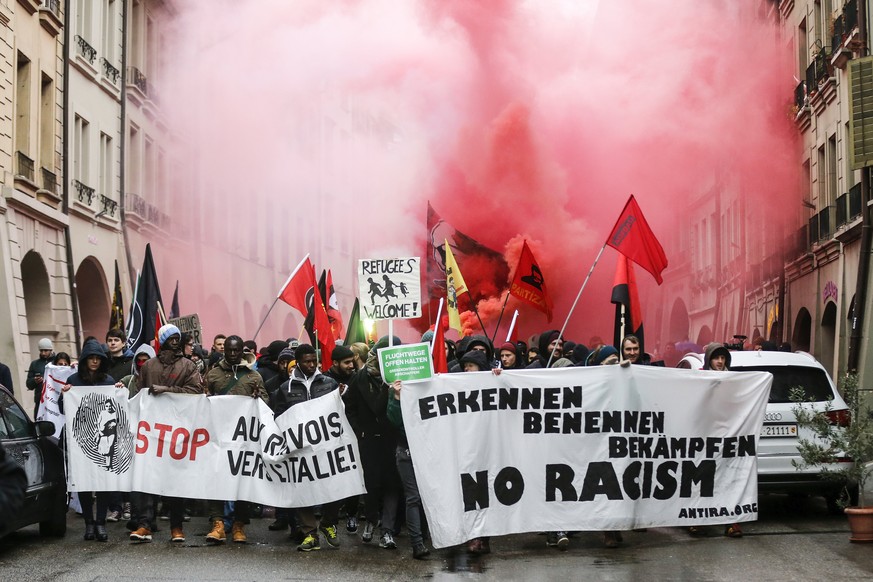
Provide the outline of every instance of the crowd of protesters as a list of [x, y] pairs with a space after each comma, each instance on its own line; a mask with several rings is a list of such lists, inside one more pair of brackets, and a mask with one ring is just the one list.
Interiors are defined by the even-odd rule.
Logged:
[[[333, 548], [340, 546], [339, 529], [343, 518], [347, 534], [359, 534], [361, 543], [376, 543], [382, 549], [397, 549], [395, 537], [405, 523], [414, 559], [425, 559], [430, 553], [426, 545], [427, 528], [399, 403], [404, 389], [399, 381], [389, 385], [382, 377], [377, 352], [390, 344], [387, 335], [373, 344], [337, 345], [331, 354], [333, 366], [321, 371], [319, 354], [313, 346], [293, 339], [271, 341], [260, 353], [256, 344], [237, 335], [216, 335], [209, 352], [171, 323], [160, 328], [154, 348], [145, 344], [133, 352], [127, 349], [124, 330], [110, 329], [102, 343], [95, 337], [85, 339], [77, 365], [67, 353], [54, 354], [52, 342], [45, 338], [38, 343], [39, 353], [27, 373], [27, 388], [34, 391], [37, 408], [46, 364], [78, 366], [63, 388], [62, 395], [73, 386], [113, 385], [127, 389], [131, 398], [144, 389], [154, 398], [166, 393], [197, 395], [242, 395], [263, 399], [277, 416], [296, 405], [338, 390], [344, 403], [346, 415], [357, 438], [367, 494], [304, 509], [275, 508], [275, 520], [268, 529], [286, 532], [300, 551], [320, 550], [322, 542]], [[127, 521], [131, 542], [150, 542], [161, 518], [169, 519], [171, 543], [185, 542], [184, 524], [198, 508], [209, 520], [208, 544], [225, 544], [229, 531], [232, 542], [247, 542], [246, 527], [257, 507], [243, 500], [196, 501], [141, 493], [79, 493], [78, 497], [85, 525], [84, 540], [107, 541], [106, 521]], [[491, 371], [601, 365], [665, 365], [644, 352], [641, 340], [629, 334], [615, 348], [594, 336], [587, 345], [563, 339], [558, 330], [548, 330], [526, 342], [506, 342], [496, 346], [483, 334], [445, 342], [449, 372]], [[706, 369], [729, 369], [730, 352], [720, 344], [711, 344], [706, 351]], [[546, 531], [546, 546], [567, 550], [572, 532]], [[483, 537], [467, 541], [467, 551], [473, 554], [490, 553], [490, 539]], [[624, 543], [621, 531], [602, 532], [605, 547], [614, 548]], [[743, 536], [738, 523], [726, 528], [727, 537]], [[432, 330], [421, 336], [421, 342], [432, 342]], [[390, 343], [396, 346], [404, 342], [395, 336]], [[689, 529], [692, 536], [699, 533], [698, 527]]]

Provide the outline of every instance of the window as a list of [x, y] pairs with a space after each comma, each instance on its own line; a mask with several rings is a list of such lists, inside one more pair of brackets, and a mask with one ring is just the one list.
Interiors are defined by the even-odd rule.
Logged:
[[54, 87], [53, 79], [44, 73], [42, 73], [40, 103], [40, 116], [39, 123], [40, 127], [39, 144], [40, 159], [39, 160], [40, 165], [53, 173], [55, 172], [55, 164], [54, 160], [55, 152], [55, 110]]
[[837, 147], [836, 134], [832, 134], [828, 139], [827, 146], [827, 206], [835, 204], [836, 199], [839, 195], [838, 190], [837, 157]]
[[139, 131], [136, 127], [131, 126], [129, 132], [129, 147], [127, 171], [128, 171], [127, 186], [127, 191], [143, 195], [141, 180], [142, 170], [142, 157]]
[[155, 176], [156, 162], [155, 147], [153, 141], [150, 137], [146, 136], [145, 141], [145, 152], [143, 180], [142, 186], [143, 190], [142, 194], [144, 199], [150, 203], [154, 203], [155, 197]]
[[823, 145], [817, 149], [817, 193], [819, 202], [819, 210], [827, 206], [828, 204], [827, 194], [826, 167], [826, 159], [825, 146]]
[[797, 38], [798, 42], [797, 51], [798, 49], [798, 78], [805, 79], [806, 70], [809, 64], [809, 42], [807, 32], [806, 19], [803, 19], [799, 25]]
[[76, 113], [74, 127], [74, 147], [73, 170], [73, 177], [85, 185], [89, 185], [89, 140], [90, 126], [89, 122]]
[[76, 30], [81, 37], [90, 43], [91, 37], [91, 18], [92, 14], [90, 9], [92, 8], [91, 0], [77, 0], [76, 17]]
[[141, 69], [143, 60], [142, 53], [142, 45], [143, 7], [142, 3], [138, 1], [134, 1], [132, 7], [132, 11], [130, 33], [130, 62], [131, 66]]
[[114, 198], [113, 193], [113, 177], [114, 169], [113, 165], [112, 138], [101, 131], [100, 138], [100, 174], [99, 185], [100, 193], [109, 198]]
[[30, 154], [30, 135], [31, 77], [31, 61], [20, 51], [17, 56], [17, 67], [15, 105], [15, 117], [16, 129], [15, 134], [16, 142], [15, 149], [26, 154]]
[[33, 426], [30, 422], [28, 416], [23, 410], [9, 395], [0, 390], [0, 409], [5, 420], [6, 431], [9, 439], [13, 439], [30, 438], [35, 437]]
[[116, 54], [116, 35], [117, 23], [116, 4], [115, 0], [104, 0], [102, 19], [103, 19], [102, 25], [103, 55], [109, 63], [114, 65]]

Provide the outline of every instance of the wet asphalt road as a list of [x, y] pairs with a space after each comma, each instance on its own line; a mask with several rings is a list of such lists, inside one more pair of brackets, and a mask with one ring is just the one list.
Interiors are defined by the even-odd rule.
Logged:
[[206, 519], [196, 517], [186, 525], [187, 543], [171, 546], [168, 541], [168, 522], [161, 522], [164, 528], [151, 544], [131, 545], [122, 523], [109, 524], [110, 540], [104, 543], [82, 541], [82, 519], [70, 513], [68, 535], [61, 539], [41, 539], [35, 527], [27, 528], [0, 541], [0, 577], [1, 581], [217, 580], [252, 581], [275, 580], [339, 580], [355, 582], [397, 580], [531, 580], [732, 580], [736, 579], [801, 581], [840, 580], [873, 580], [873, 545], [851, 544], [848, 540], [848, 527], [844, 517], [828, 515], [821, 499], [800, 500], [783, 496], [765, 496], [760, 499], [761, 520], [744, 525], [745, 537], [737, 540], [721, 537], [721, 528], [711, 527], [707, 537], [693, 538], [680, 528], [662, 528], [624, 534], [625, 543], [619, 549], [605, 549], [597, 533], [580, 533], [572, 537], [568, 552], [546, 548], [544, 535], [522, 534], [492, 539], [492, 554], [473, 558], [460, 548], [436, 550], [427, 561], [413, 561], [405, 534], [398, 538], [399, 550], [382, 550], [375, 544], [361, 544], [359, 537], [341, 532], [341, 548], [299, 553], [284, 534], [267, 530], [270, 519], [253, 519], [247, 545], [205, 546]]

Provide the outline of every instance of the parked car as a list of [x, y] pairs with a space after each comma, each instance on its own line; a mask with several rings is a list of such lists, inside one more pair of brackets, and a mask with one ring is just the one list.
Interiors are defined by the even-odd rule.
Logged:
[[57, 439], [53, 435], [56, 429], [51, 421], [32, 422], [9, 390], [0, 384], [0, 445], [5, 449], [7, 457], [15, 461], [24, 468], [27, 476], [27, 487], [23, 507], [13, 517], [4, 520], [5, 529], [0, 529], [0, 538], [27, 525], [39, 523], [40, 534], [46, 536], [64, 536], [66, 529], [67, 507], [67, 491], [63, 455]]
[[[824, 410], [828, 400], [832, 400], [832, 409], [829, 415], [833, 424], [845, 426], [848, 421], [847, 406], [824, 367], [810, 354], [803, 352], [745, 351], [731, 351], [731, 371], [768, 371], [774, 376], [758, 446], [758, 486], [761, 493], [800, 493], [825, 496], [830, 510], [838, 511], [837, 500], [843, 485], [820, 477], [821, 467], [812, 467], [800, 470], [793, 465], [793, 461], [801, 461], [797, 446], [799, 437], [812, 438], [807, 429], [799, 429], [793, 411], [794, 405], [789, 394], [792, 387], [802, 387], [805, 400], [810, 401], [806, 406]], [[702, 370], [705, 354], [690, 353], [684, 356], [677, 367]]]

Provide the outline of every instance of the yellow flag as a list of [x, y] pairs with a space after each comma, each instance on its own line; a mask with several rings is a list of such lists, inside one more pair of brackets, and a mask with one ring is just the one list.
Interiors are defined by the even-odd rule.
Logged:
[[445, 244], [446, 259], [445, 259], [447, 283], [447, 310], [449, 318], [449, 326], [461, 333], [463, 330], [458, 309], [457, 297], [463, 293], [467, 292], [467, 288], [462, 275], [452, 253], [450, 246], [446, 239]]

